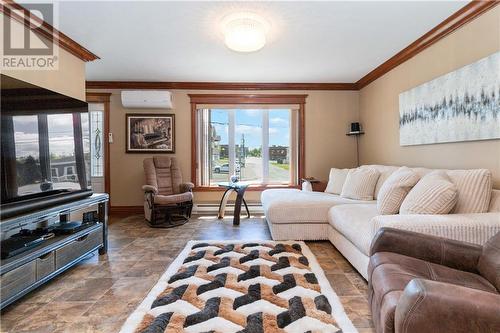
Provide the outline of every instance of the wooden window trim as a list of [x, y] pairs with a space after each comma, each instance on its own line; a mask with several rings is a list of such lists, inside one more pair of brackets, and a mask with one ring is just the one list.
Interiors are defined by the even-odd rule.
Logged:
[[[299, 185], [281, 185], [277, 184], [259, 185], [255, 184], [257, 185], [251, 185], [247, 187], [246, 191], [262, 191], [268, 189], [298, 189], [302, 187]], [[204, 192], [222, 192], [226, 190], [226, 189], [221, 187], [215, 186], [196, 186], [192, 189], [195, 191]]]
[[[299, 123], [298, 130], [298, 163], [297, 182], [299, 185], [301, 179], [305, 177], [305, 105], [308, 94], [298, 94], [296, 95], [286, 94], [195, 94], [187, 94], [190, 98], [191, 108], [191, 180], [195, 185], [198, 183], [197, 174], [197, 146], [198, 134], [196, 130], [196, 115], [197, 105], [208, 104], [228, 105], [235, 104], [257, 104], [276, 105], [293, 104], [299, 106], [298, 110], [299, 114], [298, 119]], [[284, 186], [276, 185], [257, 185], [250, 186], [248, 190], [252, 190], [259, 191], [270, 188], [297, 188], [297, 185]], [[223, 189], [217, 187], [195, 186], [194, 191], [219, 191]]]
[[105, 191], [110, 197], [109, 203], [111, 206], [111, 196], [110, 169], [110, 146], [109, 142], [110, 122], [110, 99], [111, 93], [86, 92], [86, 99], [87, 103], [103, 103], [104, 107], [103, 139], [105, 143], [105, 152], [104, 165]]

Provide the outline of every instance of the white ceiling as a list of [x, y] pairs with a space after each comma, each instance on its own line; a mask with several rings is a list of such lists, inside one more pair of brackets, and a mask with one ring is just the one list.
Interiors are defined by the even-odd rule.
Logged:
[[[354, 82], [385, 61], [467, 3], [463, 1], [443, 1], [437, 2], [411, 1], [383, 2], [379, 1], [357, 2], [350, 1], [338, 2], [179, 2], [105, 1], [59, 2], [59, 29], [102, 58], [87, 64], [87, 80], [94, 80], [259, 82]], [[267, 45], [256, 53], [242, 54], [229, 50], [224, 45], [220, 29], [220, 21], [226, 14], [241, 10], [249, 10], [260, 14], [272, 24]]]

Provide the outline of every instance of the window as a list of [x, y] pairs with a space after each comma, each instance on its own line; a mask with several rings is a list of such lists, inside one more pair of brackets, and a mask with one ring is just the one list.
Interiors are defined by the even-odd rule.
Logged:
[[[52, 114], [47, 116], [48, 131], [48, 135], [50, 150], [50, 165], [60, 167], [64, 170], [63, 177], [58, 180], [63, 183], [61, 186], [68, 186], [68, 183], [72, 182], [76, 182], [77, 178], [68, 176], [73, 175], [73, 167], [76, 167], [76, 163], [74, 137], [73, 118], [73, 114]], [[57, 188], [59, 184], [55, 184], [55, 188]]]
[[89, 103], [90, 127], [90, 143], [92, 148], [91, 163], [91, 177], [104, 177], [103, 162], [104, 158], [103, 153], [103, 144], [104, 140], [103, 135], [104, 130], [103, 127], [104, 104], [100, 103]]
[[[303, 157], [303, 140], [299, 140], [303, 131], [304, 95], [290, 95], [296, 97], [290, 99], [281, 95], [190, 95], [192, 101], [195, 145], [193, 154], [194, 180], [198, 188], [216, 187], [218, 182], [229, 181], [231, 175], [236, 175], [241, 180], [257, 186], [297, 186], [303, 170], [301, 153]], [[215, 101], [213, 96], [223, 96]], [[209, 96], [207, 102], [199, 99], [204, 98]]]
[[[2, 123], [6, 131], [2, 140], [6, 146], [9, 141], [14, 148], [15, 162], [13, 170], [16, 176], [11, 180], [9, 177], [11, 195], [15, 196], [36, 193], [42, 190], [62, 189], [72, 188], [77, 189], [85, 187], [78, 183], [78, 173], [81, 169], [81, 174], [85, 175], [84, 179], [88, 179], [86, 172], [90, 169], [88, 164], [82, 167], [77, 163], [87, 163], [90, 145], [88, 132], [89, 132], [87, 113], [41, 113], [37, 115], [2, 115]], [[76, 129], [81, 131], [81, 149], [77, 149], [76, 145], [79, 141], [80, 135], [75, 135]]]
[[39, 187], [39, 183], [43, 180], [42, 171], [40, 165], [38, 120], [37, 116], [31, 115], [24, 116], [14, 116], [12, 117], [15, 146], [18, 195], [23, 195], [33, 193], [37, 191]]

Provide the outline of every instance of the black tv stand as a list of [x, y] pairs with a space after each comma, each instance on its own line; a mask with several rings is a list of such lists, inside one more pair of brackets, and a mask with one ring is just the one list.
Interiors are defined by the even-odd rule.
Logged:
[[93, 194], [92, 196], [46, 208], [40, 210], [1, 221], [1, 240], [6, 239], [24, 229], [46, 228], [56, 223], [67, 221], [81, 220], [83, 213], [90, 211], [97, 211], [98, 221], [87, 228], [78, 231], [72, 234], [62, 235], [57, 235], [26, 251], [0, 261], [0, 310], [23, 296], [76, 264], [97, 249], [100, 255], [107, 253], [108, 194]]
[[19, 202], [14, 201], [6, 204], [2, 204], [0, 211], [0, 218], [1, 220], [22, 214], [25, 214], [29, 212], [38, 211], [46, 207], [58, 205], [91, 196], [94, 193], [90, 190], [86, 190], [84, 191], [79, 191], [70, 193], [66, 192], [54, 193], [53, 195], [35, 197]]

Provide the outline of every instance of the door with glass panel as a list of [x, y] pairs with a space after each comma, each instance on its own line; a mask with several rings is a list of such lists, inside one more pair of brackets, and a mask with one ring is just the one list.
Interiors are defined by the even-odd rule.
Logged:
[[89, 113], [91, 156], [90, 163], [91, 161], [91, 182], [93, 191], [97, 193], [101, 193], [105, 192], [105, 162], [105, 154], [108, 153], [105, 148], [106, 147], [104, 139], [104, 103], [89, 103]]

